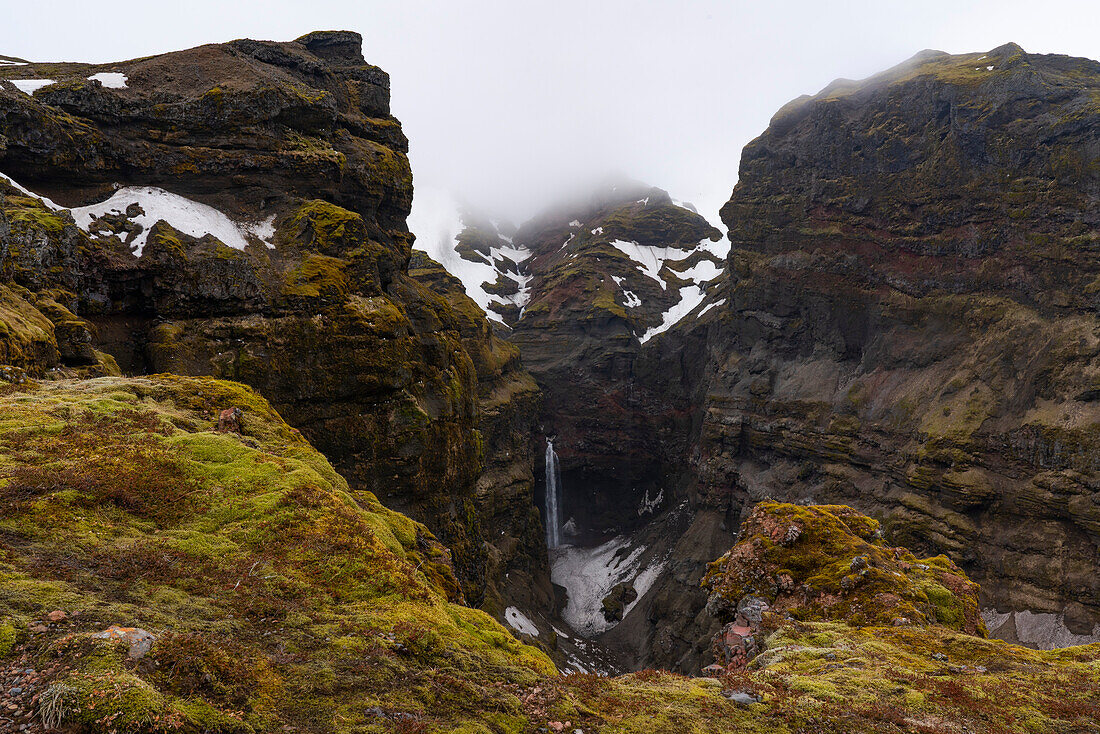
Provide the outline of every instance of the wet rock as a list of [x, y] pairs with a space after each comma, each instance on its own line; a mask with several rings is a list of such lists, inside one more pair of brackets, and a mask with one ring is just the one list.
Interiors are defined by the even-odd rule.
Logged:
[[610, 622], [617, 622], [622, 620], [625, 608], [629, 604], [637, 599], [638, 595], [632, 584], [625, 582], [620, 582], [613, 587], [609, 593], [602, 601], [602, 614]]

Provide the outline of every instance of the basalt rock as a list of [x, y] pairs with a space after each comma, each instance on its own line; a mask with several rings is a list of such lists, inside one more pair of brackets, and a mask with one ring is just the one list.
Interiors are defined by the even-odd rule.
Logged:
[[978, 607], [978, 586], [944, 555], [920, 560], [905, 548], [887, 546], [876, 521], [845, 506], [805, 506], [766, 502], [757, 505], [742, 524], [737, 545], [711, 565], [702, 583], [710, 593], [706, 610], [718, 618], [747, 631], [760, 628], [763, 611], [807, 621], [836, 620], [855, 626], [889, 626], [906, 619], [906, 624], [943, 626], [984, 637], [986, 632]]
[[848, 504], [880, 520], [887, 539], [923, 553], [943, 553], [982, 585], [982, 607], [1045, 613], [1087, 636], [1100, 621], [1100, 589], [1095, 571], [1100, 534], [1096, 453], [1100, 412], [1093, 397], [1100, 368], [1095, 293], [1100, 271], [1092, 254], [1100, 241], [1100, 112], [1095, 91], [1100, 82], [1100, 63], [1083, 59], [1028, 54], [1012, 44], [988, 52], [954, 56], [930, 51], [864, 82], [836, 82], [817, 95], [789, 103], [744, 151], [738, 184], [721, 213], [733, 244], [721, 307], [661, 338], [644, 356], [659, 381], [671, 365], [693, 363], [695, 379], [664, 379], [671, 399], [698, 411], [691, 455], [698, 502], [739, 515], [763, 498]]

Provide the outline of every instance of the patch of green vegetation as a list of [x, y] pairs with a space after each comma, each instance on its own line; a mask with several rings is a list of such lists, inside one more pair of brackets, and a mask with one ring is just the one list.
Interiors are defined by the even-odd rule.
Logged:
[[346, 260], [323, 255], [311, 254], [303, 258], [299, 265], [286, 274], [286, 284], [283, 291], [285, 295], [312, 298], [322, 297], [342, 300], [346, 295], [348, 288], [348, 281], [344, 271], [349, 264]]
[[55, 339], [53, 323], [27, 299], [31, 295], [23, 289], [0, 285], [0, 363], [19, 367], [35, 375], [41, 375], [44, 370], [57, 364], [59, 360], [58, 346]]
[[977, 601], [978, 586], [944, 556], [921, 560], [905, 549], [886, 546], [877, 522], [845, 506], [807, 506], [767, 502], [757, 505], [742, 526], [739, 544], [710, 566], [703, 583], [711, 594], [711, 607], [731, 613], [740, 599], [748, 594], [763, 597], [776, 609], [802, 620], [841, 620], [856, 626], [900, 624], [937, 624], [983, 636], [985, 632]]

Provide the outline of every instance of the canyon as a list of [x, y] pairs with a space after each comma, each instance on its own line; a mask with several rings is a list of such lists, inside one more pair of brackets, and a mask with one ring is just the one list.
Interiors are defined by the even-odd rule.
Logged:
[[[865, 81], [841, 80], [783, 107], [744, 152], [736, 185], [717, 223], [653, 185], [621, 179], [557, 203], [517, 227], [471, 208], [439, 213], [449, 227], [417, 232], [407, 140], [389, 108], [389, 76], [364, 60], [358, 33], [324, 30], [287, 42], [239, 40], [120, 63], [0, 64], [0, 442], [8, 510], [0, 520], [0, 656], [41, 667], [75, 731], [105, 732], [112, 722], [91, 713], [99, 684], [114, 683], [123, 731], [415, 730], [526, 731], [571, 719], [598, 730], [646, 731], [646, 710], [668, 731], [706, 716], [714, 727], [800, 730], [823, 705], [834, 725], [850, 714], [828, 702], [858, 698], [868, 731], [890, 731], [860, 696], [866, 677], [814, 669], [826, 647], [874, 668], [879, 644], [920, 692], [898, 705], [915, 717], [935, 675], [973, 675], [982, 700], [1009, 669], [1047, 687], [1031, 714], [1071, 727], [1096, 711], [1057, 703], [1086, 701], [1100, 638], [1099, 322], [1100, 242], [1100, 62], [1004, 47], [963, 56], [928, 51]], [[94, 638], [101, 621], [151, 633], [159, 669]], [[238, 430], [214, 429], [221, 410], [240, 408]], [[963, 666], [945, 674], [928, 649]], [[235, 649], [249, 671], [217, 652]]]

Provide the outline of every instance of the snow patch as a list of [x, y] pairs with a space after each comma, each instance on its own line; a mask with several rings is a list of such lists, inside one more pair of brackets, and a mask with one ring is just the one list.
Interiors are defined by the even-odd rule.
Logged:
[[591, 234], [596, 235], [602, 235], [604, 230], [603, 230], [602, 226], [600, 226], [596, 228], [591, 230]]
[[644, 246], [637, 243], [620, 240], [614, 240], [610, 244], [629, 257], [644, 274], [658, 282], [663, 290], [667, 289], [667, 283], [660, 277], [659, 273], [667, 261], [678, 261], [686, 258], [693, 254], [694, 250], [681, 250], [676, 248], [649, 246]]
[[622, 288], [622, 284], [625, 279], [617, 276], [611, 276], [612, 279], [620, 289], [624, 297], [624, 307], [630, 308], [634, 308], [641, 305], [642, 301], [635, 293], [629, 290]]
[[698, 316], [700, 318], [704, 315], [710, 310], [725, 303], [727, 299], [721, 299], [704, 307], [700, 312]]
[[[615, 623], [607, 621], [602, 612], [602, 601], [617, 583], [632, 582], [641, 599], [661, 570], [640, 569], [640, 560], [646, 546], [631, 549], [627, 538], [620, 536], [594, 548], [581, 548], [565, 545], [552, 550], [551, 578], [554, 582], [567, 589], [567, 602], [561, 615], [577, 633], [585, 637], [593, 637], [613, 627]], [[632, 607], [633, 603], [624, 610], [624, 615]]]
[[505, 618], [509, 625], [516, 631], [529, 636], [536, 637], [540, 636], [537, 628], [531, 620], [514, 606], [508, 606], [505, 611]]
[[640, 343], [644, 343], [653, 337], [666, 331], [697, 307], [703, 300], [705, 295], [701, 287], [697, 285], [693, 285], [680, 288], [680, 300], [662, 315], [662, 323], [658, 326], [649, 328], [640, 339]]
[[127, 88], [127, 83], [128, 79], [125, 74], [116, 72], [101, 72], [88, 77], [88, 80], [94, 80], [99, 81], [104, 88], [119, 89]]
[[623, 612], [624, 617], [630, 613], [652, 586], [652, 585], [664, 570], [668, 560], [663, 560], [649, 566], [641, 571], [634, 579], [633, 585], [637, 593], [636, 599], [625, 606]]
[[647, 514], [651, 514], [660, 506], [664, 499], [663, 489], [659, 490], [657, 494], [651, 499], [648, 488], [646, 490], [644, 496], [639, 505], [637, 512], [639, 517], [643, 516]]
[[1020, 643], [1040, 649], [1048, 650], [1100, 642], [1100, 624], [1094, 626], [1091, 634], [1076, 634], [1070, 631], [1065, 623], [1064, 614], [1046, 613], [1037, 613], [1026, 610], [1000, 613], [990, 607], [980, 612], [992, 637]]
[[531, 256], [531, 252], [527, 247], [522, 247], [508, 246], [510, 247], [492, 248], [494, 254], [498, 253], [518, 263], [525, 261]]
[[271, 241], [275, 233], [275, 215], [273, 214], [266, 219], [252, 224], [242, 225], [242, 229], [248, 234], [252, 235], [263, 241], [266, 246], [270, 249], [274, 249], [275, 245]]
[[706, 239], [701, 240], [697, 249], [701, 249], [706, 251], [713, 255], [720, 261], [725, 262], [732, 247], [732, 243], [728, 238], [722, 237], [717, 242]]
[[20, 79], [18, 80], [8, 80], [21, 91], [29, 95], [31, 95], [40, 88], [56, 83], [56, 80], [48, 79]]
[[581, 227], [582, 223], [578, 220], [574, 219], [569, 224], [569, 226], [574, 227]]
[[694, 281], [697, 285], [712, 280], [722, 273], [723, 269], [710, 260], [702, 260], [693, 266], [678, 273], [683, 279]]
[[85, 231], [89, 231], [94, 219], [109, 213], [121, 214], [132, 204], [138, 204], [144, 213], [128, 219], [144, 227], [132, 243], [136, 255], [140, 256], [151, 228], [161, 219], [180, 232], [198, 238], [208, 235], [213, 236], [229, 247], [243, 251], [249, 245], [245, 236], [258, 227], [262, 231], [267, 231], [268, 225], [273, 225], [273, 219], [251, 226], [239, 225], [222, 212], [212, 207], [155, 187], [126, 187], [119, 190], [107, 200], [83, 207], [73, 208], [71, 212], [77, 225]]

